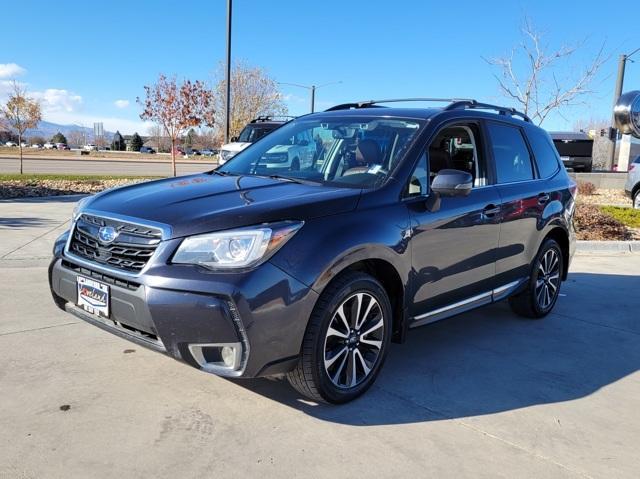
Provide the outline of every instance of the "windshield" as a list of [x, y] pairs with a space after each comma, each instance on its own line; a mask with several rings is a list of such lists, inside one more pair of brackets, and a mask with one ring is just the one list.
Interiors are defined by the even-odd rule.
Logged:
[[238, 138], [238, 142], [244, 142], [251, 143], [256, 141], [275, 129], [277, 128], [277, 125], [265, 125], [259, 126], [251, 125], [247, 125], [241, 132]]
[[369, 188], [380, 184], [399, 162], [415, 139], [424, 122], [415, 119], [350, 117], [336, 118], [309, 117], [288, 123], [236, 155], [233, 159], [217, 170], [221, 173], [239, 175], [272, 176], [350, 187]]

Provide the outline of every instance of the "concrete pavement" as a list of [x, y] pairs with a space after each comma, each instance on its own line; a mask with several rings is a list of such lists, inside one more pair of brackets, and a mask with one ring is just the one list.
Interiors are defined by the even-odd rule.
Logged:
[[0, 478], [207, 477], [465, 477], [636, 477], [640, 464], [637, 447], [640, 442], [640, 254], [577, 256], [554, 314], [538, 322], [515, 317], [503, 303], [412, 331], [406, 344], [394, 345], [376, 385], [361, 399], [341, 407], [318, 406], [299, 397], [285, 382], [272, 380], [232, 381], [210, 376], [97, 329], [57, 310], [49, 297], [45, 271], [52, 239], [66, 226], [74, 203], [67, 198], [0, 203]]

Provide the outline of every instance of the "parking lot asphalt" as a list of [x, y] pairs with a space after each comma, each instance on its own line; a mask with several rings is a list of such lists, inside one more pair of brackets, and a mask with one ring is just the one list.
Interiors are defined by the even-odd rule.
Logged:
[[48, 293], [46, 269], [52, 239], [66, 227], [75, 199], [0, 201], [0, 478], [235, 477], [604, 477], [636, 477], [640, 468], [640, 255], [630, 254], [577, 256], [554, 313], [541, 321], [524, 320], [512, 314], [504, 302], [412, 331], [406, 344], [392, 346], [388, 359], [374, 387], [361, 399], [340, 407], [320, 406], [302, 399], [282, 380], [227, 380], [203, 373], [121, 339], [57, 310]]

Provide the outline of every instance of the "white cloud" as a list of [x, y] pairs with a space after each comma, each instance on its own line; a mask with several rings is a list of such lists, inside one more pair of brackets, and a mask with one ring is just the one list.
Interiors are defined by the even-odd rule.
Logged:
[[63, 89], [45, 89], [47, 90], [30, 92], [29, 95], [40, 102], [42, 107], [43, 113], [68, 112], [74, 112], [81, 108], [83, 100], [81, 96], [75, 94]]
[[114, 103], [115, 106], [120, 109], [124, 109], [128, 107], [130, 103], [129, 100], [119, 99], [120, 100], [116, 100]]
[[0, 64], [0, 78], [11, 78], [22, 75], [26, 73], [26, 69], [20, 66], [15, 63], [8, 63], [6, 64]]

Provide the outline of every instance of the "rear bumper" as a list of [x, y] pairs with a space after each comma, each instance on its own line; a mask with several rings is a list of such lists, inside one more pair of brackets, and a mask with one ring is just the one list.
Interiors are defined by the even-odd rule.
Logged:
[[[60, 252], [54, 258], [49, 267], [50, 288], [57, 305], [69, 313], [94, 325], [135, 343], [170, 356], [200, 369], [220, 375], [238, 377], [252, 377], [283, 373], [295, 366], [308, 320], [317, 298], [317, 294], [272, 264], [266, 263], [251, 272], [239, 274], [214, 274], [197, 267], [159, 265], [134, 280], [104, 274], [77, 264], [70, 259], [64, 258]], [[100, 318], [77, 307], [77, 276], [88, 277], [110, 285], [110, 318]], [[239, 351], [237, 367], [232, 370], [222, 370], [203, 362], [202, 345], [235, 345]]]

